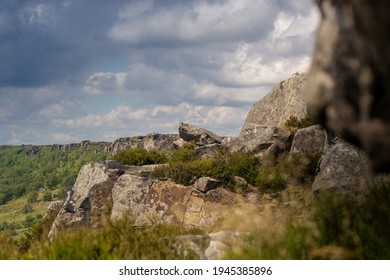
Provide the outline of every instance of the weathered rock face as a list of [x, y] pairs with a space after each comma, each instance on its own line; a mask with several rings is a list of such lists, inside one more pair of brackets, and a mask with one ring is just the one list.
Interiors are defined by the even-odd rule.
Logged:
[[258, 156], [261, 157], [270, 153], [278, 149], [284, 150], [285, 149], [289, 149], [290, 134], [281, 128], [261, 125], [251, 124], [246, 124], [246, 126], [241, 132], [239, 137], [229, 139], [224, 141], [224, 145], [228, 147], [231, 151], [246, 152], [252, 152]]
[[[80, 225], [98, 226], [107, 216], [113, 220], [124, 218], [132, 220], [135, 226], [147, 226], [153, 223], [173, 223], [187, 227], [208, 228], [212, 227], [225, 216], [229, 214], [229, 209], [242, 202], [246, 199], [221, 187], [219, 182], [210, 178], [200, 179], [195, 186], [187, 187], [165, 179], [151, 179], [147, 176], [157, 165], [137, 167], [131, 166], [124, 166], [114, 161], [106, 161], [88, 164], [82, 167], [76, 182], [59, 212], [52, 226], [49, 237], [54, 237], [63, 226], [68, 227]], [[256, 199], [251, 196], [251, 203], [256, 203]]]
[[214, 179], [209, 177], [200, 177], [194, 184], [194, 188], [204, 193], [206, 193], [211, 190], [217, 188], [217, 187], [222, 185], [220, 181]]
[[353, 198], [358, 198], [369, 186], [372, 177], [369, 170], [368, 161], [367, 157], [364, 153], [354, 146], [345, 142], [339, 142], [328, 149], [321, 159], [320, 170], [312, 186], [313, 193], [317, 194], [324, 190], [337, 190]]
[[150, 180], [143, 177], [125, 174], [117, 181], [112, 190], [113, 202], [113, 206], [111, 214], [111, 219], [116, 219], [127, 218], [133, 221], [135, 226], [148, 226], [155, 223], [169, 223], [182, 224], [184, 220], [184, 215], [186, 208], [186, 203], [189, 199], [191, 195], [191, 189], [174, 183], [170, 181], [166, 181]]
[[321, 154], [324, 150], [325, 145], [326, 141], [326, 131], [319, 125], [315, 125], [309, 127], [300, 129], [295, 133], [290, 151], [290, 154], [308, 153], [306, 154], [310, 155]]
[[317, 0], [322, 16], [322, 21], [317, 34], [317, 38], [306, 90], [309, 110], [310, 114], [324, 126], [347, 140], [359, 145], [368, 154], [372, 166], [375, 171], [390, 171], [390, 98], [390, 71], [388, 65], [390, 65], [390, 18], [388, 14], [390, 7], [390, 1], [384, 0], [373, 1], [369, 0], [345, 1]]
[[105, 151], [115, 155], [118, 151], [133, 148], [142, 148], [148, 150], [154, 150], [152, 149], [161, 150], [172, 150], [176, 148], [174, 142], [180, 139], [179, 134], [149, 134], [145, 136], [139, 136], [123, 138], [119, 138], [106, 147]]
[[269, 94], [268, 94], [254, 105], [248, 114], [240, 134], [241, 137], [246, 133], [248, 129], [252, 129], [252, 125], [257, 125], [275, 127], [282, 127], [289, 118], [291, 116], [295, 116], [299, 119], [306, 117], [307, 113], [306, 103], [303, 90], [305, 79], [305, 74], [294, 74], [288, 79], [280, 83], [273, 88]]
[[193, 125], [181, 122], [179, 126], [179, 134], [182, 139], [189, 142], [194, 142], [198, 145], [220, 144], [223, 138], [210, 131], [206, 129]]
[[101, 219], [102, 215], [106, 214], [112, 203], [111, 191], [115, 183], [118, 179], [125, 171], [126, 167], [114, 161], [104, 161], [106, 162], [93, 163], [85, 165], [81, 168], [77, 179], [72, 189], [69, 193], [64, 205], [60, 211], [50, 230], [49, 237], [55, 236], [62, 226], [67, 226], [91, 224], [92, 225], [96, 224]]

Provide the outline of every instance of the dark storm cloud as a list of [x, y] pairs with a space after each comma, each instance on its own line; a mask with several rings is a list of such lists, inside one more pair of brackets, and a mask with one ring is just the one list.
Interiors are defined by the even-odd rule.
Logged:
[[124, 1], [102, 1], [97, 0], [75, 1], [0, 1], [0, 62], [0, 86], [29, 87], [43, 86], [55, 82], [75, 82], [80, 80], [80, 74], [100, 64], [108, 56], [112, 57], [120, 53], [120, 46], [107, 40], [105, 33], [117, 17], [117, 11]]

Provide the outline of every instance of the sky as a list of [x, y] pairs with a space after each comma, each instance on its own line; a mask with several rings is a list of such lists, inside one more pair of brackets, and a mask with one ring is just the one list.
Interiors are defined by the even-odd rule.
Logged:
[[99, 141], [113, 141], [118, 138], [156, 133], [178, 133], [179, 122], [186, 122], [206, 128], [220, 135], [231, 136], [238, 135], [248, 112], [253, 105], [270, 91], [273, 86], [297, 72], [306, 72], [309, 68], [315, 32], [319, 21], [319, 14], [312, 0], [92, 0], [0, 0], [0, 145], [72, 143], [84, 140]]

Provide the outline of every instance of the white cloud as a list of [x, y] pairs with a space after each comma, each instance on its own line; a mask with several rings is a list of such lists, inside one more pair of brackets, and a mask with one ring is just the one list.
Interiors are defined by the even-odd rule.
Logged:
[[216, 85], [212, 83], [201, 83], [195, 85], [193, 89], [194, 95], [194, 102], [199, 101], [203, 104], [210, 104], [220, 106], [230, 104], [239, 106], [243, 104], [251, 104], [257, 101], [261, 97], [265, 95], [269, 90], [269, 86], [245, 87], [221, 87]]
[[200, 41], [204, 43], [235, 41], [238, 39], [252, 39], [259, 36], [264, 30], [267, 30], [268, 18], [273, 15], [269, 12], [271, 8], [267, 1], [262, 1], [240, 0], [242, 1], [231, 0], [218, 3], [210, 3], [202, 1], [196, 2], [191, 6], [184, 8], [181, 6], [169, 10], [163, 9], [151, 14], [140, 21], [132, 20], [125, 16], [126, 12], [120, 12], [120, 18], [125, 19], [112, 27], [108, 34], [110, 38], [132, 44], [141, 44], [151, 42], [166, 41], [196, 43]]
[[106, 127], [110, 127], [125, 128], [128, 121], [140, 121], [145, 118], [147, 111], [146, 109], [133, 110], [130, 106], [125, 105], [121, 105], [116, 108], [105, 114], [91, 114], [82, 117], [70, 119], [53, 119], [52, 122], [55, 126], [60, 127], [64, 126], [70, 128], [85, 128], [92, 129]]
[[275, 84], [288, 77], [293, 73], [298, 71], [303, 72], [308, 66], [308, 55], [302, 55], [285, 57], [281, 56], [273, 57], [267, 57], [267, 54], [263, 51], [256, 51], [263, 47], [260, 42], [257, 44], [241, 44], [234, 53], [224, 53], [225, 63], [218, 72], [214, 71], [209, 73], [214, 78], [216, 83], [219, 84], [235, 87], [258, 87], [267, 84]]
[[48, 104], [38, 111], [37, 115], [40, 117], [48, 119], [58, 118], [58, 117], [67, 115], [71, 112], [76, 110], [80, 110], [84, 106], [80, 101], [72, 100], [63, 100], [57, 103], [49, 104]]
[[98, 72], [91, 75], [87, 80], [83, 88], [83, 92], [95, 95], [105, 93], [117, 93], [123, 91], [123, 87], [127, 74], [123, 72], [119, 73], [103, 72]]
[[[128, 105], [123, 104], [117, 107], [105, 114], [92, 114], [82, 117], [70, 119], [56, 119], [51, 122], [58, 128], [70, 128], [75, 131], [83, 131], [100, 129], [102, 135], [119, 137], [118, 128], [122, 132], [129, 132], [133, 135], [137, 133], [144, 134], [153, 132], [164, 133], [177, 133], [178, 125], [181, 121], [192, 123], [215, 129], [222, 134], [228, 132], [231, 134], [232, 131], [237, 132], [244, 120], [247, 110], [241, 108], [237, 108], [226, 106], [199, 106], [186, 103], [182, 103], [176, 106], [157, 106], [147, 109], [136, 109]], [[123, 136], [130, 135], [127, 133]]]

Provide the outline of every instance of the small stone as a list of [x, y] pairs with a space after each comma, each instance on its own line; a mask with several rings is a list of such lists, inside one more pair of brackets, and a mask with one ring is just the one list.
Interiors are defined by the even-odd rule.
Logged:
[[200, 177], [194, 184], [194, 188], [204, 193], [206, 193], [210, 191], [211, 190], [215, 189], [222, 184], [221, 183], [221, 182], [212, 178], [208, 177]]

